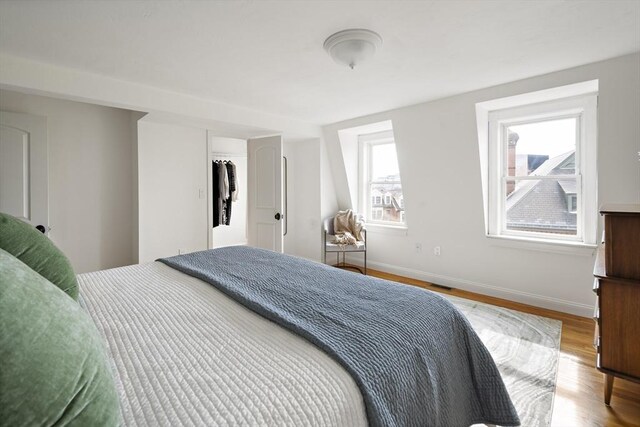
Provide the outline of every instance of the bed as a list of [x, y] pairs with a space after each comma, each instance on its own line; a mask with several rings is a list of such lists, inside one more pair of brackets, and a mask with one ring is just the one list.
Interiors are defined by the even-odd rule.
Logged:
[[305, 340], [256, 314], [201, 280], [188, 276], [159, 262], [143, 264], [79, 275], [82, 302], [105, 338], [112, 360], [125, 423], [133, 425], [177, 425], [186, 424], [219, 425], [239, 424], [252, 425], [325, 425], [364, 426], [366, 422], [362, 398], [355, 383], [346, 371], [327, 355]]
[[[427, 295], [431, 305], [449, 309], [450, 302], [428, 291], [367, 277], [281, 254], [245, 247], [232, 247], [200, 252], [149, 263], [78, 275], [81, 303], [94, 321], [107, 346], [121, 404], [124, 425], [256, 425], [265, 426], [468, 425], [476, 423], [519, 425], [519, 421], [494, 363], [463, 317], [454, 307], [451, 315], [430, 315], [431, 308], [421, 306], [417, 300]], [[394, 346], [374, 337], [406, 323], [393, 307], [419, 308], [428, 314], [409, 313], [418, 320], [405, 328], [413, 335], [389, 337]], [[317, 324], [338, 328], [348, 343], [331, 344]], [[388, 308], [389, 315], [380, 314], [378, 320], [361, 318], [374, 305]], [[291, 288], [298, 298], [277, 306]], [[462, 338], [447, 347], [447, 337], [459, 332]], [[319, 301], [332, 298], [329, 308], [315, 308]], [[355, 310], [351, 297], [358, 298], [364, 311]], [[383, 360], [369, 360], [375, 353], [381, 352]], [[409, 374], [400, 370], [404, 362], [409, 364]], [[456, 362], [456, 353], [464, 354], [465, 361]], [[345, 353], [351, 347], [357, 348], [358, 354]], [[370, 333], [368, 322], [378, 327]], [[294, 307], [284, 315], [287, 304]], [[314, 323], [304, 326], [305, 319]]]

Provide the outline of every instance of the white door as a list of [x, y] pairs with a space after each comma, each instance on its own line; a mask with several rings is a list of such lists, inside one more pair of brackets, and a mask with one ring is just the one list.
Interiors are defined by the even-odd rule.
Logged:
[[280, 252], [283, 252], [283, 222], [282, 197], [282, 136], [273, 136], [248, 140], [248, 224], [248, 245]]
[[0, 211], [17, 217], [31, 224], [44, 232], [48, 232], [49, 228], [48, 207], [48, 165], [47, 142], [47, 127], [46, 118], [37, 116], [0, 111]]

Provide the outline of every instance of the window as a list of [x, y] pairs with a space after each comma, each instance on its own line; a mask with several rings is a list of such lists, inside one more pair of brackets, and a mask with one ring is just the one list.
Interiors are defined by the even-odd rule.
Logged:
[[488, 168], [489, 182], [489, 235], [504, 237], [590, 244], [594, 244], [597, 217], [595, 156], [596, 152], [596, 94], [510, 108], [489, 112]]
[[567, 197], [567, 208], [570, 213], [574, 213], [574, 215], [577, 211], [577, 198], [576, 194], [568, 194]]
[[361, 182], [360, 191], [361, 211], [366, 212], [365, 216], [371, 223], [383, 225], [400, 226], [405, 224], [403, 208], [401, 204], [403, 199], [402, 189], [395, 145], [392, 130], [359, 136]]

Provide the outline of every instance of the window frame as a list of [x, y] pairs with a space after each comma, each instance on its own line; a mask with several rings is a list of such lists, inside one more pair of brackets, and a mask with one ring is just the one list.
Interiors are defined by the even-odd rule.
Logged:
[[[359, 211], [364, 212], [366, 217], [370, 212], [373, 213], [371, 186], [377, 184], [396, 184], [402, 187], [401, 176], [399, 180], [389, 181], [374, 181], [371, 176], [371, 166], [373, 153], [372, 146], [392, 144], [397, 148], [392, 130], [369, 134], [363, 134], [358, 136], [359, 163], [359, 185], [358, 189], [359, 195]], [[368, 224], [389, 228], [407, 228], [406, 220], [403, 222], [378, 220], [371, 218], [366, 218]], [[385, 202], [387, 195], [381, 195], [381, 202]]]
[[[596, 241], [597, 219], [597, 167], [596, 163], [597, 147], [597, 93], [578, 96], [490, 111], [488, 115], [488, 236], [524, 240], [542, 241], [548, 243], [564, 243], [586, 245], [594, 245]], [[569, 176], [576, 180], [576, 193], [577, 201], [576, 236], [516, 230], [507, 230], [506, 225], [506, 183], [510, 181], [531, 180], [548, 180], [567, 179]], [[520, 124], [538, 123], [553, 120], [559, 120], [565, 118], [576, 118], [575, 170], [573, 175], [521, 176], [508, 177], [508, 127]]]

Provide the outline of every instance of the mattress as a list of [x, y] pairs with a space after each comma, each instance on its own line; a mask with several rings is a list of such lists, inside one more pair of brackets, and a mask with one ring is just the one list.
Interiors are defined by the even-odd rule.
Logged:
[[309, 342], [252, 312], [201, 280], [191, 277], [158, 262], [153, 262], [80, 275], [81, 303], [93, 319], [107, 346], [121, 402], [123, 424], [135, 426], [217, 425], [224, 426], [248, 425], [253, 426], [366, 426], [367, 420], [362, 396], [352, 377], [335, 361]]

